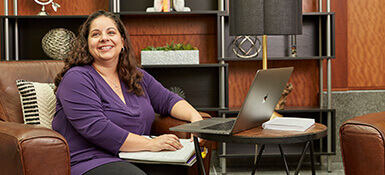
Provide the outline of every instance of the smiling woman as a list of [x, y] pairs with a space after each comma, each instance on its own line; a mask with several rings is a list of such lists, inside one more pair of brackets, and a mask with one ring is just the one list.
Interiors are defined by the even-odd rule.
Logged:
[[91, 23], [89, 36], [88, 37], [88, 41], [90, 53], [95, 60], [94, 66], [100, 62], [111, 61], [118, 61], [119, 55], [122, 50], [124, 50], [123, 41], [124, 41], [115, 25], [114, 21], [104, 16], [102, 16], [97, 18]]
[[124, 51], [124, 46], [123, 44], [124, 40], [117, 29], [113, 20], [109, 18], [104, 16], [100, 16], [93, 21], [90, 26], [90, 31], [88, 36], [88, 40], [89, 50], [91, 55], [94, 59], [92, 65], [97, 72], [98, 72], [114, 91], [124, 103], [126, 103], [123, 94], [121, 90], [120, 81], [116, 70], [116, 66], [119, 60], [119, 56], [122, 51]]
[[124, 25], [117, 16], [112, 13], [104, 11], [97, 11], [89, 16], [85, 22], [80, 28], [74, 48], [64, 60], [65, 66], [55, 79], [57, 103], [55, 116], [52, 123], [52, 128], [64, 136], [68, 143], [71, 154], [71, 174], [115, 174], [121, 172], [128, 174], [145, 174], [142, 170], [130, 163], [119, 158], [118, 155], [119, 151], [160, 151], [164, 150], [173, 151], [183, 148], [177, 136], [172, 134], [161, 135], [152, 140], [142, 136], [150, 134], [152, 124], [156, 113], [163, 115], [170, 115], [178, 119], [191, 122], [202, 120], [201, 116], [190, 104], [174, 93], [165, 88], [149, 74], [140, 68], [134, 57], [132, 46]]

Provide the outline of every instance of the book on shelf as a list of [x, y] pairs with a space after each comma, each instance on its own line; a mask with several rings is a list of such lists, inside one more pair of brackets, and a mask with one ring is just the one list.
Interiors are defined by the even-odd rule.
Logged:
[[195, 151], [194, 143], [189, 139], [180, 139], [180, 141], [183, 146], [183, 148], [179, 150], [175, 151], [168, 151], [152, 152], [148, 151], [134, 152], [121, 152], [119, 153], [119, 157], [128, 161], [133, 162], [141, 163], [154, 164], [169, 164], [180, 165], [191, 166], [196, 162]]
[[292, 131], [305, 131], [315, 123], [315, 120], [310, 118], [289, 117], [288, 117], [277, 117], [273, 119], [266, 122], [262, 124], [262, 127], [265, 129], [279, 130]]

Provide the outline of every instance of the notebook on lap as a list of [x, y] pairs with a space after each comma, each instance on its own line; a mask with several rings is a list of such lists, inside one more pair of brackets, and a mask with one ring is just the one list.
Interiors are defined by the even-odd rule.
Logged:
[[275, 68], [263, 70], [258, 70], [250, 87], [247, 95], [236, 118], [212, 118], [170, 128], [171, 131], [192, 132], [217, 134], [226, 135], [231, 135], [251, 128], [257, 126], [262, 125], [263, 122], [269, 120], [280, 97], [288, 81], [293, 70], [293, 67], [288, 67], [286, 68]]

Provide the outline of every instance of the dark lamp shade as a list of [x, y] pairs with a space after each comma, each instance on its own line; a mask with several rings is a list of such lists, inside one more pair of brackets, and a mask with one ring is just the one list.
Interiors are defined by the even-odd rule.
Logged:
[[243, 35], [297, 35], [302, 34], [302, 0], [230, 0], [230, 11], [229, 15], [230, 21], [230, 35], [234, 36]]

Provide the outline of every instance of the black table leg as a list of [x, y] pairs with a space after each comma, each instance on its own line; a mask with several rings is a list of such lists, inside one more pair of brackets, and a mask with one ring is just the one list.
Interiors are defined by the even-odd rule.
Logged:
[[314, 155], [314, 147], [313, 140], [311, 140], [310, 143], [310, 151], [311, 163], [312, 171], [312, 175], [313, 175], [317, 174], [315, 172], [315, 162], [314, 158], [315, 160]]
[[306, 151], [309, 145], [310, 141], [307, 141], [302, 151], [302, 153], [298, 164], [295, 172], [294, 175], [298, 175], [300, 169], [304, 158], [306, 154]]
[[287, 175], [290, 175], [290, 173], [286, 159], [281, 146], [282, 145], [278, 144], [281, 155], [282, 158], [284, 162], [285, 168]]
[[258, 153], [258, 154], [255, 167], [252, 172], [252, 175], [254, 175], [256, 171], [260, 161], [263, 151], [265, 147], [264, 143], [262, 146], [261, 144], [261, 147]]
[[[305, 143], [300, 159], [295, 172], [294, 175], [298, 175], [300, 169], [302, 164], [308, 148], [310, 143], [310, 151], [311, 161], [312, 171], [312, 175], [314, 175], [317, 173], [315, 172], [314, 147], [313, 140], [310, 140]], [[256, 164], [252, 172], [252, 175], [255, 175], [255, 173], [259, 164], [261, 157], [265, 147], [265, 145], [263, 144], [260, 149], [257, 157]], [[282, 159], [283, 159], [287, 175], [290, 175], [290, 173], [286, 159], [282, 148], [280, 144], [278, 144]]]
[[204, 166], [202, 157], [200, 148], [198, 138], [194, 136], [193, 138], [194, 142], [196, 157], [197, 160], [198, 174], [201, 175], [201, 174], [206, 175], [205, 169]]

